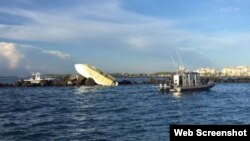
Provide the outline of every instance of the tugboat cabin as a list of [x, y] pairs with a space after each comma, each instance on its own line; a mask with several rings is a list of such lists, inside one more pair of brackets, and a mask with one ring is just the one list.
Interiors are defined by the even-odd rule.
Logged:
[[175, 74], [173, 78], [174, 86], [189, 87], [196, 86], [200, 85], [200, 77], [199, 73], [195, 72], [187, 72], [183, 73]]

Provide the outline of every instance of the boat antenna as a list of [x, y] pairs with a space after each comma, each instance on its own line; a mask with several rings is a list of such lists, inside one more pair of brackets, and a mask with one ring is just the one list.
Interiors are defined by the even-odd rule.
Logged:
[[169, 53], [168, 53], [176, 69], [178, 67], [173, 58], [171, 54]]
[[177, 55], [182, 67], [185, 68], [185, 67], [179, 54], [177, 51], [178, 50], [175, 50]]

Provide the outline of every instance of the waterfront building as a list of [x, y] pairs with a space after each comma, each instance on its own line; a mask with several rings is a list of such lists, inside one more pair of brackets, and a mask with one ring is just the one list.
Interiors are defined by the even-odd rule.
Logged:
[[243, 77], [250, 76], [250, 67], [248, 66], [238, 66], [234, 67], [227, 67], [223, 68], [221, 72], [222, 76], [230, 76]]
[[216, 71], [216, 69], [212, 68], [200, 68], [196, 69], [196, 72], [200, 73], [200, 76], [206, 77], [206, 76], [208, 77], [213, 76], [232, 77], [249, 77], [250, 75], [250, 66], [238, 66], [234, 67], [231, 66], [223, 68], [221, 71]]
[[211, 68], [200, 68], [196, 70], [195, 71], [201, 75], [199, 76], [214, 76], [218, 73], [217, 72], [215, 69]]

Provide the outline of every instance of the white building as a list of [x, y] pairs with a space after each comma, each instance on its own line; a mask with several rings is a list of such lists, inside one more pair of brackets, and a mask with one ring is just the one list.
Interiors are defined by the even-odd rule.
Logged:
[[234, 67], [227, 67], [223, 68], [221, 72], [222, 74], [222, 76], [241, 76], [239, 77], [244, 76], [250, 76], [250, 67], [248, 66], [238, 66]]
[[214, 76], [218, 73], [217, 72], [215, 69], [211, 68], [200, 68], [196, 70], [196, 72], [200, 73], [200, 76]]

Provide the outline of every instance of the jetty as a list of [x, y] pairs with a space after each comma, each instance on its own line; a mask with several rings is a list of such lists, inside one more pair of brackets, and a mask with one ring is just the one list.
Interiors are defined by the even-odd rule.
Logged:
[[[39, 83], [31, 83], [31, 81], [27, 81], [27, 79], [21, 78], [17, 78], [12, 82], [8, 82], [0, 81], [0, 87], [58, 87], [79, 86], [94, 86], [99, 85], [91, 78], [86, 78], [79, 74], [46, 74], [45, 77], [48, 78], [53, 78], [55, 79], [44, 81], [39, 81]], [[119, 85], [146, 85], [144, 84], [159, 86], [161, 83], [163, 88], [168, 86], [164, 84], [168, 84], [172, 81], [173, 83], [173, 76], [162, 76], [164, 77], [156, 76], [141, 76], [134, 74], [130, 75], [126, 73], [126, 76], [118, 77], [112, 76], [116, 78]], [[200, 77], [200, 82], [202, 83], [210, 81], [212, 81], [215, 83], [250, 83], [250, 77]]]

